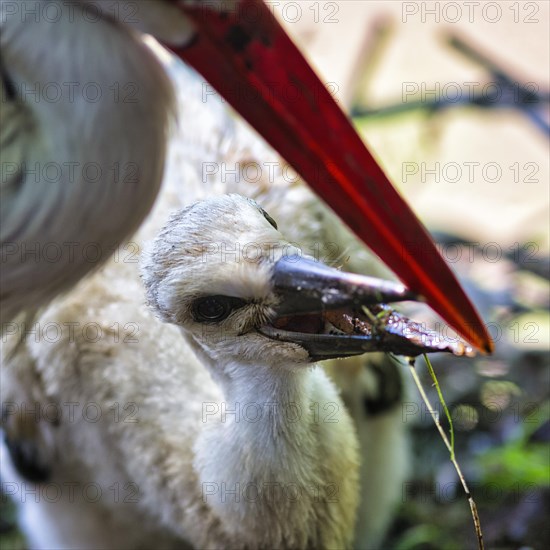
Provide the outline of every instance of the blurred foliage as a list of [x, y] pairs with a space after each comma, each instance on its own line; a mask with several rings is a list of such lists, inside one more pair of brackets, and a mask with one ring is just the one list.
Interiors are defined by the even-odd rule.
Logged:
[[[462, 234], [433, 235], [440, 246], [460, 247], [459, 261], [451, 265], [489, 327], [496, 341], [496, 353], [492, 356], [466, 361], [444, 355], [431, 357], [442, 392], [451, 414], [455, 431], [455, 452], [478, 507], [486, 548], [494, 550], [542, 550], [550, 547], [550, 418], [550, 260], [540, 252], [539, 241], [547, 241], [547, 234], [532, 234], [532, 243], [519, 243], [504, 252], [498, 262], [488, 262], [479, 249], [465, 238], [477, 233], [466, 217]], [[408, 396], [420, 412], [411, 416], [411, 472], [395, 522], [384, 550], [458, 550], [477, 547], [469, 505], [450, 461], [449, 454], [412, 383]], [[377, 152], [383, 151], [384, 168], [395, 185], [406, 195], [428, 193], [426, 186], [418, 189], [403, 177], [403, 160], [433, 163], [448, 152], [445, 139], [451, 116], [478, 118], [481, 124], [495, 122], [500, 114], [481, 113], [476, 109], [457, 111], [410, 112], [397, 103], [391, 111], [356, 118], [355, 126]], [[440, 421], [448, 433], [448, 424], [430, 378], [419, 360], [416, 366], [431, 402], [439, 412]], [[495, 190], [493, 215], [499, 211], [499, 191]], [[420, 320], [433, 327], [438, 320], [428, 315]], [[429, 193], [440, 193], [439, 185], [431, 185]], [[418, 310], [408, 312], [410, 317], [418, 319]], [[453, 204], [449, 199], [449, 215], [453, 217]], [[537, 251], [527, 258], [521, 251]], [[363, 99], [369, 95], [362, 90], [358, 97]], [[526, 190], [525, 201], [534, 198]], [[407, 412], [415, 408], [409, 402]], [[503, 202], [507, 195], [502, 188]], [[369, 82], [362, 83], [368, 90]]]
[[[547, 299], [530, 304], [513, 284], [523, 277], [510, 278], [499, 296], [476, 285], [469, 277], [469, 265], [464, 265], [458, 271], [459, 277], [484, 310], [483, 317], [502, 328], [494, 356], [479, 357], [466, 364], [452, 357], [440, 356], [431, 359], [452, 417], [455, 430], [455, 447], [457, 458], [464, 472], [479, 511], [486, 548], [501, 550], [531, 549], [542, 550], [550, 547], [550, 527], [547, 520], [550, 508], [550, 423], [549, 378], [550, 356], [548, 348], [547, 321]], [[473, 524], [468, 503], [449, 460], [449, 455], [429, 415], [420, 413], [411, 426], [413, 458], [409, 486], [404, 494], [398, 515], [387, 545], [387, 549], [416, 550], [450, 550], [476, 547]], [[430, 378], [419, 361], [417, 367], [432, 404], [439, 404]], [[523, 266], [510, 263], [502, 269], [521, 273]], [[539, 277], [537, 283], [549, 292], [548, 278]], [[410, 389], [410, 398], [422, 405], [414, 387]], [[525, 321], [531, 324], [525, 334], [519, 331]], [[448, 429], [446, 418], [439, 407], [441, 423]], [[533, 340], [533, 325], [539, 331]], [[483, 266], [475, 268], [482, 272]]]
[[534, 410], [530, 416], [534, 417], [531, 424], [524, 423], [522, 433], [519, 437], [501, 446], [487, 451], [477, 459], [482, 478], [487, 483], [491, 483], [509, 490], [518, 485], [526, 487], [550, 487], [550, 448], [546, 442], [530, 441], [530, 436], [545, 428], [549, 415], [550, 401], [546, 401]]
[[550, 484], [548, 471], [549, 465], [549, 450], [547, 445], [541, 443], [529, 445], [522, 441], [516, 441], [485, 453], [479, 460], [484, 481], [489, 484], [496, 484], [505, 489], [510, 489], [517, 485], [548, 487]]

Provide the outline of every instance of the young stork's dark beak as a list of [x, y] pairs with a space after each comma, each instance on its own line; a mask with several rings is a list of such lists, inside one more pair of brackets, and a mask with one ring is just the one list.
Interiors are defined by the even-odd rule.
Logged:
[[260, 333], [269, 338], [298, 344], [307, 350], [312, 361], [357, 355], [374, 351], [380, 351], [413, 357], [423, 353], [448, 352], [458, 355], [474, 355], [472, 348], [459, 341], [446, 338], [408, 319], [390, 308], [385, 303], [418, 299], [415, 295], [400, 284], [350, 273], [342, 272], [310, 259], [284, 257], [275, 263], [272, 280], [273, 288], [278, 301], [274, 318], [260, 329]]
[[262, 0], [173, 0], [193, 23], [197, 32], [192, 42], [183, 47], [168, 44], [176, 54], [198, 70], [223, 97], [266, 139], [360, 238], [384, 261], [407, 286], [424, 299], [446, 322], [475, 347], [486, 352], [493, 351], [493, 343], [482, 321], [453, 274], [437, 251], [428, 233], [395, 189], [367, 149], [347, 118]]

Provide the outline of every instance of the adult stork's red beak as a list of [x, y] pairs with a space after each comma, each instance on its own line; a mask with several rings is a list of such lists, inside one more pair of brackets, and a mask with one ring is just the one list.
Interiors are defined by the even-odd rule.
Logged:
[[[170, 46], [174, 52], [200, 72], [217, 90], [286, 160], [342, 219], [395, 273], [411, 290], [423, 296], [428, 304], [467, 341], [482, 351], [491, 352], [494, 345], [480, 317], [453, 274], [436, 249], [432, 239], [406, 203], [395, 190], [346, 117], [299, 51], [262, 0], [245, 0], [225, 2], [174, 0], [196, 27], [197, 35], [191, 43], [180, 48]], [[224, 4], [231, 7], [226, 12], [223, 8]]]

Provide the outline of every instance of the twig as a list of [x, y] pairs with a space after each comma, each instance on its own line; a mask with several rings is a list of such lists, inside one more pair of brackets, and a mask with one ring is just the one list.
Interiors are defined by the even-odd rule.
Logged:
[[[429, 364], [431, 371], [432, 377], [436, 382], [436, 387], [450, 424], [450, 432], [452, 434], [452, 445], [450, 442], [439, 420], [439, 416], [431, 404], [415, 369], [415, 358], [409, 360], [409, 366], [412, 376], [424, 402], [425, 403], [444, 442], [450, 453], [451, 461], [457, 473], [469, 502], [477, 538], [478, 550], [484, 550], [483, 538], [479, 516], [476, 505], [461, 469], [456, 459], [454, 452], [454, 433], [452, 427], [452, 421], [449, 413], [444, 401], [432, 368]], [[427, 356], [424, 356], [428, 364]]]

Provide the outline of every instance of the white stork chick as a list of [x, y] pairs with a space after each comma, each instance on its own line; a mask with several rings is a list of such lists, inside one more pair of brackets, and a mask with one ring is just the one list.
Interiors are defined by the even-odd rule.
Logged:
[[[340, 548], [351, 547], [358, 499], [358, 471], [357, 442], [353, 426], [335, 387], [320, 367], [311, 367], [312, 357], [301, 345], [266, 337], [261, 330], [273, 316], [280, 300], [273, 285], [274, 267], [283, 254], [301, 254], [277, 231], [274, 221], [255, 203], [236, 194], [198, 203], [175, 215], [157, 239], [143, 272], [149, 299], [164, 321], [179, 325], [186, 342], [201, 360], [220, 390], [221, 402], [212, 405], [210, 412], [222, 407], [237, 414], [209, 414], [194, 442], [194, 472], [203, 491], [226, 487], [249, 491], [250, 498], [233, 499], [207, 498], [211, 514], [220, 520], [224, 533], [209, 541], [210, 545], [259, 548]], [[195, 394], [186, 399], [204, 403], [209, 397]]]
[[[278, 266], [312, 265], [277, 261], [282, 254], [295, 252], [256, 203], [233, 194], [198, 203], [175, 215], [157, 240], [144, 270], [150, 300], [164, 318], [182, 329], [159, 323], [144, 305], [140, 281], [132, 277], [132, 264], [117, 264], [82, 282], [71, 294], [52, 304], [40, 317], [41, 328], [53, 324], [62, 330], [61, 339], [29, 338], [6, 362], [4, 374], [5, 432], [12, 460], [4, 456], [2, 478], [17, 488], [16, 500], [22, 499], [21, 523], [33, 548], [174, 548], [186, 541], [194, 547], [335, 548], [352, 547], [359, 492], [357, 442], [354, 428], [335, 387], [321, 368], [311, 365], [315, 352], [307, 338], [323, 342], [319, 335], [311, 334], [303, 341], [284, 341], [259, 333], [279, 306], [273, 278]], [[51, 486], [62, 488], [61, 500], [23, 498], [26, 489]], [[203, 322], [196, 316], [215, 316], [220, 305], [208, 297], [229, 295], [230, 299], [221, 302], [227, 318], [217, 324]], [[90, 502], [82, 487], [95, 482], [103, 493], [99, 502]], [[81, 326], [98, 325], [104, 337], [90, 342]], [[50, 411], [38, 420], [24, 411], [27, 405]], [[315, 318], [305, 319], [304, 331], [322, 330]], [[231, 254], [232, 250], [249, 244], [248, 257]], [[370, 515], [388, 517], [388, 509], [373, 508]], [[101, 411], [98, 421], [89, 421], [91, 409]], [[60, 417], [51, 419], [52, 403], [58, 407]], [[226, 254], [217, 255], [215, 246], [226, 244]], [[112, 487], [119, 487], [120, 497], [115, 501]], [[68, 403], [75, 404], [69, 416]]]
[[[356, 432], [336, 389], [320, 367], [312, 366], [313, 360], [363, 353], [357, 337], [350, 338], [320, 314], [327, 306], [333, 322], [342, 325], [341, 312], [353, 294], [402, 300], [403, 286], [345, 274], [305, 258], [292, 257], [300, 252], [287, 242], [258, 204], [235, 194], [199, 202], [174, 215], [157, 240], [145, 263], [144, 276], [151, 304], [169, 324], [161, 324], [144, 303], [143, 289], [133, 264], [118, 263], [81, 282], [74, 291], [45, 310], [39, 319], [39, 338], [28, 337], [14, 350], [15, 335], [6, 344], [3, 380], [5, 446], [1, 472], [8, 491], [20, 504], [22, 525], [32, 548], [181, 548], [185, 541], [194, 547], [308, 548], [374, 547], [390, 517], [394, 492], [401, 479], [398, 439], [402, 438], [402, 424], [391, 411], [379, 434], [375, 425], [368, 428], [371, 438], [358, 458]], [[358, 464], [366, 462], [369, 479], [363, 485], [377, 488], [368, 495], [360, 495]], [[359, 498], [365, 507], [357, 523], [361, 538], [353, 540]], [[92, 501], [86, 488], [93, 484], [101, 498]], [[44, 332], [48, 326], [60, 331], [56, 337]], [[83, 329], [92, 324], [102, 337]], [[52, 499], [50, 486], [61, 491]], [[27, 492], [35, 490], [39, 498], [29, 498]]]

